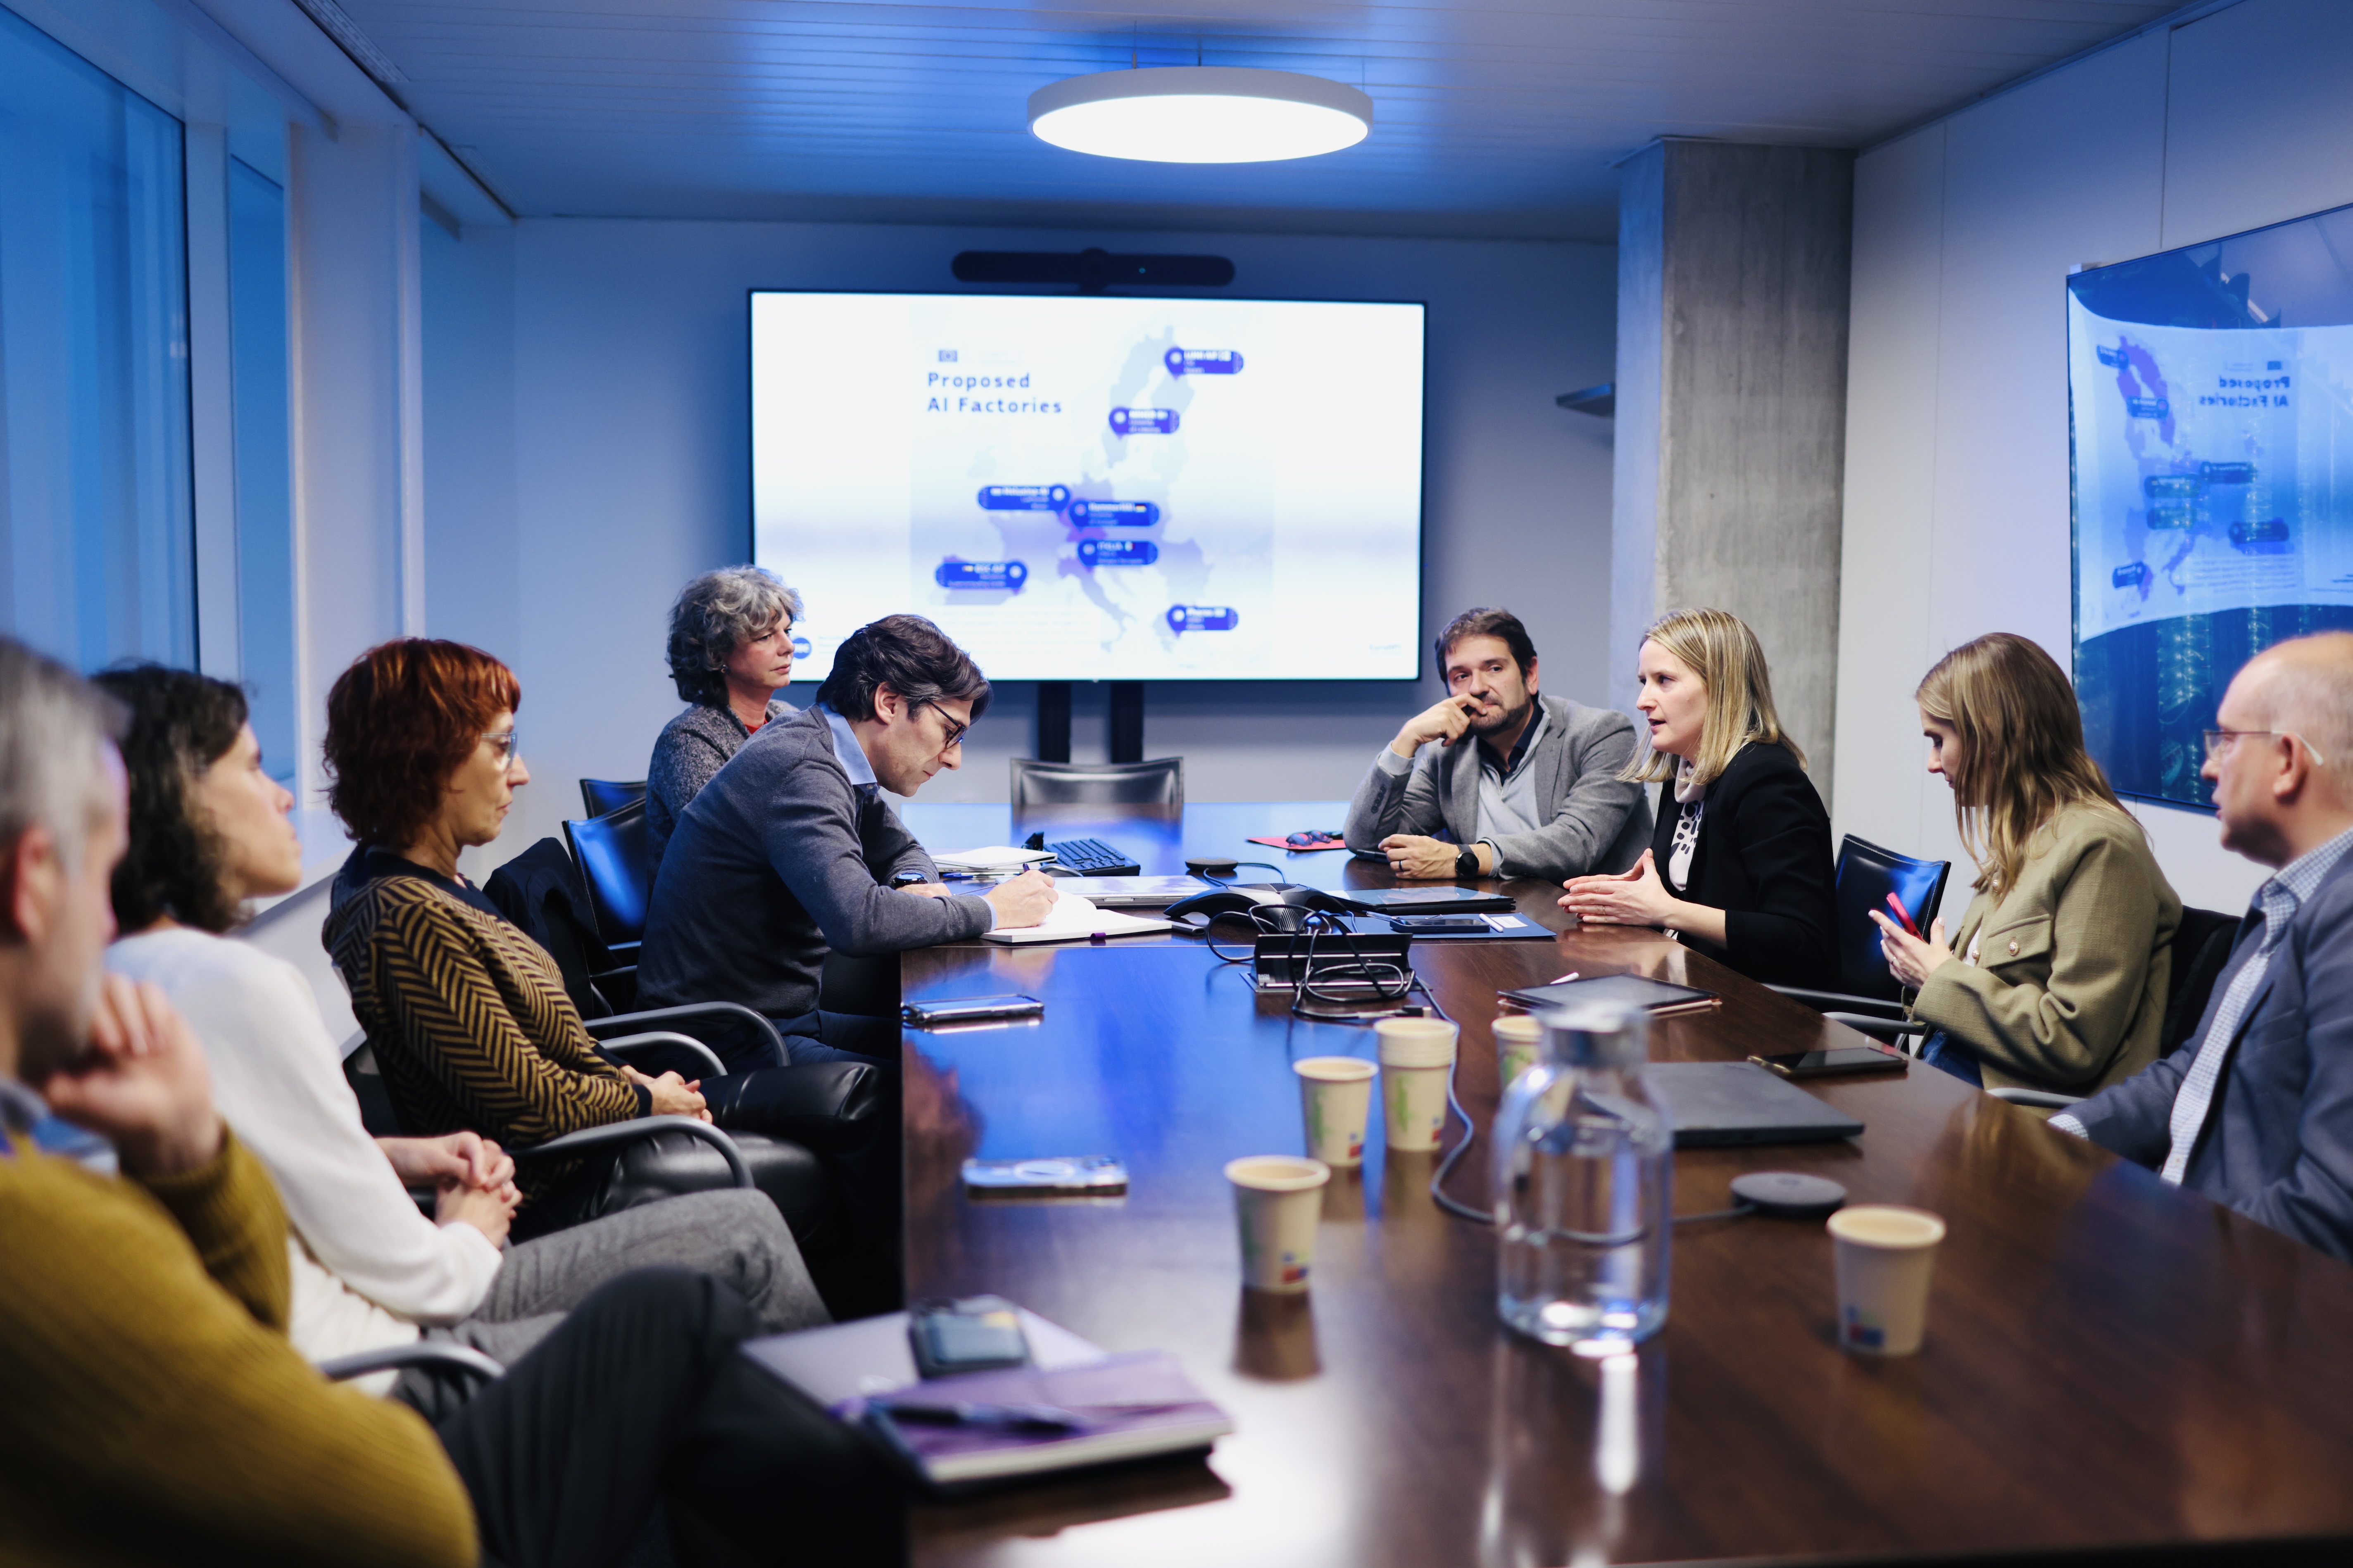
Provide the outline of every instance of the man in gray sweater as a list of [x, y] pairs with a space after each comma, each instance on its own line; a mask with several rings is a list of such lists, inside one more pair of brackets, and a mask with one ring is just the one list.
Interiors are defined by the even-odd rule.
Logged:
[[[768, 722], [704, 786], [681, 816], [658, 871], [639, 960], [639, 1004], [649, 1008], [710, 1001], [737, 1001], [777, 1021], [791, 1062], [837, 1059], [845, 1053], [896, 1058], [897, 1022], [819, 1012], [820, 969], [828, 950], [874, 956], [1039, 922], [1056, 900], [1050, 880], [1032, 870], [980, 896], [955, 896], [939, 883], [935, 865], [882, 798], [883, 790], [909, 797], [941, 769], [959, 767], [961, 737], [987, 708], [991, 689], [971, 659], [926, 619], [902, 614], [871, 623], [844, 641], [811, 709]], [[747, 1041], [713, 1040], [733, 1072], [768, 1064]]]
[[1638, 859], [1651, 837], [1651, 816], [1640, 786], [1618, 778], [1635, 752], [1634, 725], [1624, 714], [1538, 693], [1538, 658], [1523, 624], [1506, 609], [1477, 608], [1455, 617], [1435, 641], [1439, 668], [1451, 695], [1408, 721], [1375, 759], [1350, 807], [1344, 836], [1351, 850], [1379, 850], [1400, 878], [1441, 879], [1488, 876], [1535, 878], [1558, 883], [1575, 876], [1625, 870]]

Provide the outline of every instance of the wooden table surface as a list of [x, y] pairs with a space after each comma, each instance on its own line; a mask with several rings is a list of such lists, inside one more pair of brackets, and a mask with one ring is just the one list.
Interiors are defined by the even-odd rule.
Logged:
[[[905, 1037], [910, 1294], [1002, 1293], [1112, 1350], [1168, 1349], [1239, 1423], [1207, 1462], [1168, 1461], [918, 1510], [915, 1559], [924, 1564], [1414, 1565], [1903, 1555], [2353, 1535], [2353, 1269], [2156, 1179], [1922, 1064], [1904, 1075], [1809, 1086], [1866, 1124], [1851, 1142], [1679, 1152], [1673, 1201], [1686, 1215], [1726, 1207], [1733, 1175], [1769, 1168], [1829, 1174], [1857, 1201], [1914, 1204], [1947, 1217], [1924, 1353], [1877, 1363], [1834, 1346], [1831, 1244], [1820, 1223], [1747, 1217], [1675, 1229], [1669, 1325], [1634, 1356], [1598, 1363], [1516, 1337], [1496, 1321], [1493, 1232], [1439, 1210], [1427, 1191], [1435, 1156], [1388, 1152], [1376, 1114], [1366, 1166], [1327, 1188], [1311, 1295], [1277, 1300], [1241, 1291], [1226, 1160], [1303, 1150], [1293, 1058], [1375, 1052], [1369, 1028], [1300, 1022], [1192, 942], [1133, 939], [1109, 946], [935, 948], [903, 956], [908, 998], [1029, 990], [1049, 1004], [1040, 1023]], [[1451, 1195], [1483, 1207], [1497, 1075], [1491, 1033], [1498, 987], [1630, 970], [1722, 991], [1723, 1009], [1656, 1026], [1652, 1059], [1732, 1059], [1855, 1037], [1651, 931], [1586, 927], [1538, 942], [1416, 944], [1415, 966], [1462, 1031], [1457, 1087], [1479, 1141], [1449, 1180]], [[1107, 1205], [970, 1203], [956, 1171], [969, 1156], [1113, 1153], [1131, 1169], [1130, 1195]], [[1326, 880], [1385, 880], [1382, 870], [1306, 856]], [[1556, 928], [1549, 889], [1508, 888]]]

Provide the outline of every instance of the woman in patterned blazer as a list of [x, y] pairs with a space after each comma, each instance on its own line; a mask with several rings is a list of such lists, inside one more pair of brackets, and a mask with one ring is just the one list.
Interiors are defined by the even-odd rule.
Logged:
[[[453, 642], [405, 638], [368, 650], [331, 689], [324, 751], [332, 805], [358, 844], [336, 881], [323, 940], [346, 984], [405, 1131], [422, 1137], [469, 1129], [523, 1149], [581, 1129], [650, 1115], [683, 1115], [777, 1138], [848, 1137], [873, 1117], [879, 1091], [872, 1068], [848, 1064], [774, 1069], [697, 1083], [670, 1071], [652, 1076], [606, 1057], [583, 1026], [554, 962], [458, 870], [460, 851], [495, 839], [518, 788], [531, 777], [515, 746], [521, 686], [512, 670], [489, 654]], [[525, 1162], [515, 1234], [528, 1237], [601, 1213], [614, 1199], [598, 1163], [551, 1169]], [[793, 1143], [738, 1138], [759, 1182], [805, 1240], [828, 1185], [807, 1152]]]

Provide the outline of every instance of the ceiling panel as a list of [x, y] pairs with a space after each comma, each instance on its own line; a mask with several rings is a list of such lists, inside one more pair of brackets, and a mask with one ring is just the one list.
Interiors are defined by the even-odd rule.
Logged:
[[[1184, 7], [852, 4], [777, 0], [343, 0], [343, 9], [403, 77], [391, 89], [522, 214], [1199, 227], [1613, 239], [1617, 157], [1660, 134], [1828, 146], [1859, 146], [2177, 8], [2177, 0], [1526, 0], [1515, 4], [1327, 4], [1205, 0]], [[1197, 62], [1298, 70], [1360, 85], [1377, 104], [1374, 133], [1356, 149], [1281, 164], [1189, 168], [1095, 159], [1040, 143], [1026, 131], [1027, 96], [1047, 83], [1089, 71]]]

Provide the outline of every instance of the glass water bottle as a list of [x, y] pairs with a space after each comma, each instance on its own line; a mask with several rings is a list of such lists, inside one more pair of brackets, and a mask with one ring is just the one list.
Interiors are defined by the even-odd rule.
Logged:
[[1494, 1213], [1499, 1239], [1499, 1312], [1507, 1325], [1547, 1343], [1585, 1346], [1631, 1343], [1655, 1333], [1668, 1317], [1672, 1131], [1670, 1117], [1645, 1088], [1647, 1016], [1636, 1009], [1590, 1005], [1545, 1013], [1537, 1061], [1508, 1088], [1494, 1121]]

